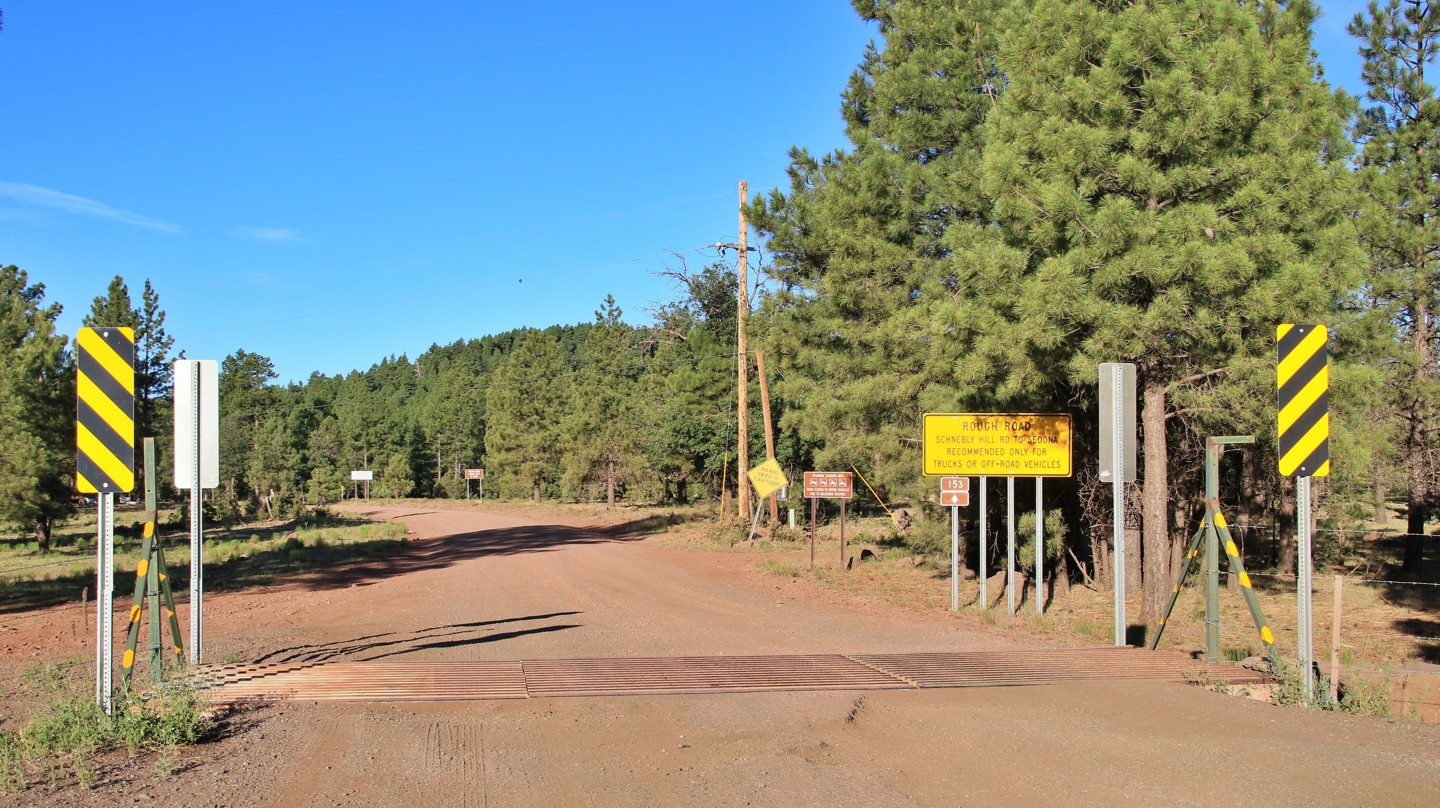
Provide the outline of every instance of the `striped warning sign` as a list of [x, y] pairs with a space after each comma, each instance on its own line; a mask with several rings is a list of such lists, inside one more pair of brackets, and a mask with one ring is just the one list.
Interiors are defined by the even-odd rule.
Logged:
[[134, 488], [135, 427], [134, 422], [134, 334], [132, 328], [112, 327], [81, 328], [78, 337], [77, 470], [77, 489], [83, 493], [105, 493], [128, 492]]
[[1282, 475], [1307, 477], [1328, 476], [1330, 472], [1328, 401], [1328, 329], [1323, 325], [1281, 324], [1277, 330], [1278, 357], [1277, 380], [1278, 396], [1279, 470]]

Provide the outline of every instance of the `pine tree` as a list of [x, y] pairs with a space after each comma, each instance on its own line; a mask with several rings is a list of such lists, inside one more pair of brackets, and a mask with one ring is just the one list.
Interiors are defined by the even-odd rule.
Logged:
[[1144, 598], [1141, 620], [1157, 620], [1169, 587], [1173, 521], [1169, 450], [1178, 434], [1201, 423], [1262, 432], [1261, 408], [1251, 409], [1249, 423], [1235, 423], [1226, 399], [1273, 402], [1274, 333], [1279, 322], [1323, 322], [1359, 263], [1346, 213], [1349, 202], [1342, 119], [1347, 103], [1317, 80], [1308, 37], [1314, 10], [1309, 2], [1244, 5], [1228, 0], [1138, 0], [1124, 3], [1036, 0], [1022, 24], [1009, 27], [999, 56], [1008, 82], [985, 126], [984, 187], [1007, 245], [1025, 256], [1018, 274], [975, 278], [972, 294], [993, 311], [1015, 359], [1001, 376], [1027, 373], [1077, 387], [1092, 384], [1101, 361], [1135, 362], [1142, 405]]
[[75, 379], [66, 337], [56, 333], [55, 323], [62, 310], [59, 304], [44, 305], [45, 285], [30, 285], [27, 273], [13, 265], [0, 267], [0, 412], [5, 413], [0, 419], [0, 521], [32, 529], [43, 552], [49, 550], [53, 522], [74, 511], [70, 498], [75, 462]]
[[487, 473], [495, 477], [501, 497], [531, 496], [538, 503], [547, 485], [556, 480], [563, 435], [560, 426], [565, 415], [566, 389], [562, 376], [566, 370], [559, 343], [550, 336], [540, 331], [527, 331], [509, 356], [494, 372], [487, 395], [485, 444], [488, 466]]
[[957, 379], [956, 364], [961, 357], [954, 327], [942, 316], [965, 291], [956, 285], [955, 253], [993, 241], [980, 188], [981, 126], [1003, 83], [996, 57], [998, 21], [1010, 4], [1002, 0], [871, 1], [854, 4], [863, 19], [878, 24], [885, 48], [871, 45], [849, 83], [842, 108], [852, 149], [817, 158], [800, 148], [792, 151], [789, 188], [749, 207], [751, 218], [776, 258], [770, 272], [781, 288], [764, 303], [755, 334], [778, 376], [777, 393], [795, 405], [781, 419], [782, 427], [823, 446], [815, 462], [840, 470], [856, 463], [878, 485], [918, 496], [922, 491], [918, 461], [922, 411], [989, 399], [989, 389]]
[[637, 382], [641, 369], [631, 343], [632, 329], [621, 320], [623, 313], [611, 295], [607, 295], [600, 310], [595, 312], [595, 325], [589, 332], [583, 351], [584, 365], [573, 386], [573, 399], [566, 422], [567, 448], [563, 461], [566, 478], [573, 490], [596, 484], [605, 487], [607, 504], [614, 506], [620, 487], [639, 478], [644, 466], [640, 412], [636, 398], [639, 390]]
[[1380, 334], [1377, 362], [1385, 380], [1381, 387], [1397, 437], [1407, 512], [1407, 535], [1403, 565], [1405, 574], [1419, 574], [1422, 565], [1425, 520], [1436, 511], [1440, 490], [1440, 367], [1440, 199], [1440, 101], [1425, 75], [1440, 50], [1440, 7], [1423, 0], [1391, 0], [1371, 3], [1368, 12], [1356, 15], [1348, 30], [1361, 41], [1366, 108], [1356, 121], [1355, 134], [1363, 146], [1358, 177], [1372, 202], [1361, 221], [1362, 243], [1373, 265], [1371, 277], [1358, 296], [1373, 326]]

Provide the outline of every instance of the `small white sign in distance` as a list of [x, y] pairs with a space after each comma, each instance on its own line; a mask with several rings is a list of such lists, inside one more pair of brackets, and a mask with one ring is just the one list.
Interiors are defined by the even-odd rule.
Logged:
[[373, 470], [355, 470], [351, 472], [351, 481], [369, 481], [373, 480]]

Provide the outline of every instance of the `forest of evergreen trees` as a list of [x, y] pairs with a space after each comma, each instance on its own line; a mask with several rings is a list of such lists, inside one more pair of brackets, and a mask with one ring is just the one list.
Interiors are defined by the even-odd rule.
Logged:
[[[776, 454], [788, 472], [859, 469], [888, 501], [931, 513], [935, 487], [919, 473], [923, 412], [1072, 412], [1076, 426], [1075, 478], [1046, 488], [1063, 513], [1073, 557], [1088, 562], [1107, 553], [1109, 506], [1094, 469], [1097, 365], [1131, 361], [1138, 366], [1143, 477], [1130, 491], [1149, 618], [1168, 588], [1171, 560], [1200, 508], [1202, 445], [1206, 435], [1254, 434], [1258, 442], [1225, 470], [1238, 523], [1273, 526], [1288, 566], [1293, 483], [1275, 472], [1275, 331], [1281, 322], [1329, 325], [1333, 476], [1317, 480], [1320, 519], [1331, 527], [1370, 523], [1397, 502], [1411, 534], [1404, 570], [1420, 574], [1426, 522], [1440, 499], [1440, 349], [1437, 204], [1440, 200], [1440, 105], [1424, 74], [1440, 43], [1440, 11], [1416, 0], [1386, 0], [1350, 26], [1366, 60], [1366, 97], [1356, 100], [1326, 84], [1310, 46], [1314, 3], [1219, 0], [855, 0], [857, 11], [879, 31], [842, 95], [849, 148], [818, 157], [798, 146], [791, 154], [789, 187], [753, 199], [746, 210], [769, 256], [746, 334], [766, 356], [777, 427]], [[678, 292], [644, 327], [626, 324], [616, 300], [603, 300], [592, 322], [479, 336], [347, 374], [278, 387], [270, 358], [239, 350], [222, 362], [222, 486], [212, 502], [219, 518], [287, 514], [341, 497], [355, 468], [375, 471], [374, 496], [464, 497], [463, 468], [485, 467], [487, 496], [638, 503], [718, 502], [722, 479], [735, 486], [737, 275], [722, 262], [699, 269], [669, 268]], [[55, 309], [21, 268], [3, 269], [0, 404], [24, 415], [0, 424], [0, 512], [10, 524], [38, 529], [67, 510], [72, 410], [60, 391], [73, 374], [64, 336], [54, 334]], [[148, 282], [137, 306], [120, 277], [95, 302], [89, 321], [136, 326], [141, 359], [140, 426], [167, 441], [170, 341]], [[749, 458], [765, 457], [760, 418], [750, 418]]]

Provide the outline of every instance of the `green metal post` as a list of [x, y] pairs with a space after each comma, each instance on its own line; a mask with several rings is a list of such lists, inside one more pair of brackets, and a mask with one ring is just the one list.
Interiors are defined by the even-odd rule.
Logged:
[[[139, 622], [147, 590], [147, 583], [154, 580], [156, 574], [154, 558], [156, 514], [154, 438], [145, 438], [143, 442], [146, 495], [146, 514], [140, 558], [137, 567], [135, 588], [129, 618], [125, 649], [121, 662], [122, 688], [128, 690], [136, 656], [139, 632]], [[156, 600], [151, 596], [151, 646], [157, 646], [159, 626], [155, 611]], [[157, 678], [159, 671], [155, 664], [157, 660], [152, 652], [152, 678]]]
[[149, 556], [150, 562], [146, 575], [146, 586], [149, 596], [149, 643], [151, 678], [153, 683], [159, 684], [163, 679], [163, 664], [161, 652], [161, 637], [159, 577], [161, 572], [158, 553], [159, 543], [158, 524], [157, 487], [155, 475], [156, 464], [154, 438], [145, 438], [146, 514], [146, 530], [150, 535], [150, 541], [154, 552]]
[[1271, 660], [1275, 659], [1274, 637], [1251, 585], [1249, 577], [1245, 570], [1237, 547], [1230, 534], [1224, 515], [1217, 512], [1215, 520], [1227, 554], [1230, 569], [1236, 573], [1245, 599], [1258, 634], [1265, 647], [1267, 655]]
[[1182, 562], [1181, 568], [1168, 603], [1163, 615], [1159, 621], [1155, 637], [1151, 642], [1150, 650], [1157, 649], [1168, 619], [1172, 613], [1191, 566], [1197, 555], [1199, 543], [1205, 532], [1204, 524], [1193, 535]]
[[159, 542], [158, 537], [155, 545], [159, 572], [159, 580], [172, 637], [172, 648], [178, 666], [183, 669], [186, 665], [186, 659], [175, 605], [163, 552], [163, 545]]
[[1218, 443], [1216, 438], [1207, 436], [1205, 460], [1205, 485], [1204, 500], [1206, 509], [1203, 526], [1205, 533], [1205, 581], [1206, 603], [1205, 629], [1207, 662], [1215, 663], [1219, 658], [1219, 541], [1215, 526], [1215, 520], [1219, 511], [1218, 492], [1218, 476], [1220, 459], [1224, 451], [1224, 444]]
[[136, 583], [122, 664], [122, 687], [128, 689], [136, 657], [142, 609], [148, 597], [150, 614], [149, 627], [149, 644], [152, 681], [158, 684], [163, 678], [162, 632], [160, 613], [162, 598], [170, 621], [177, 659], [183, 664], [183, 656], [179, 638], [179, 627], [157, 528], [158, 516], [155, 473], [154, 438], [146, 438], [144, 442], [146, 491], [146, 514], [140, 558], [137, 566]]

